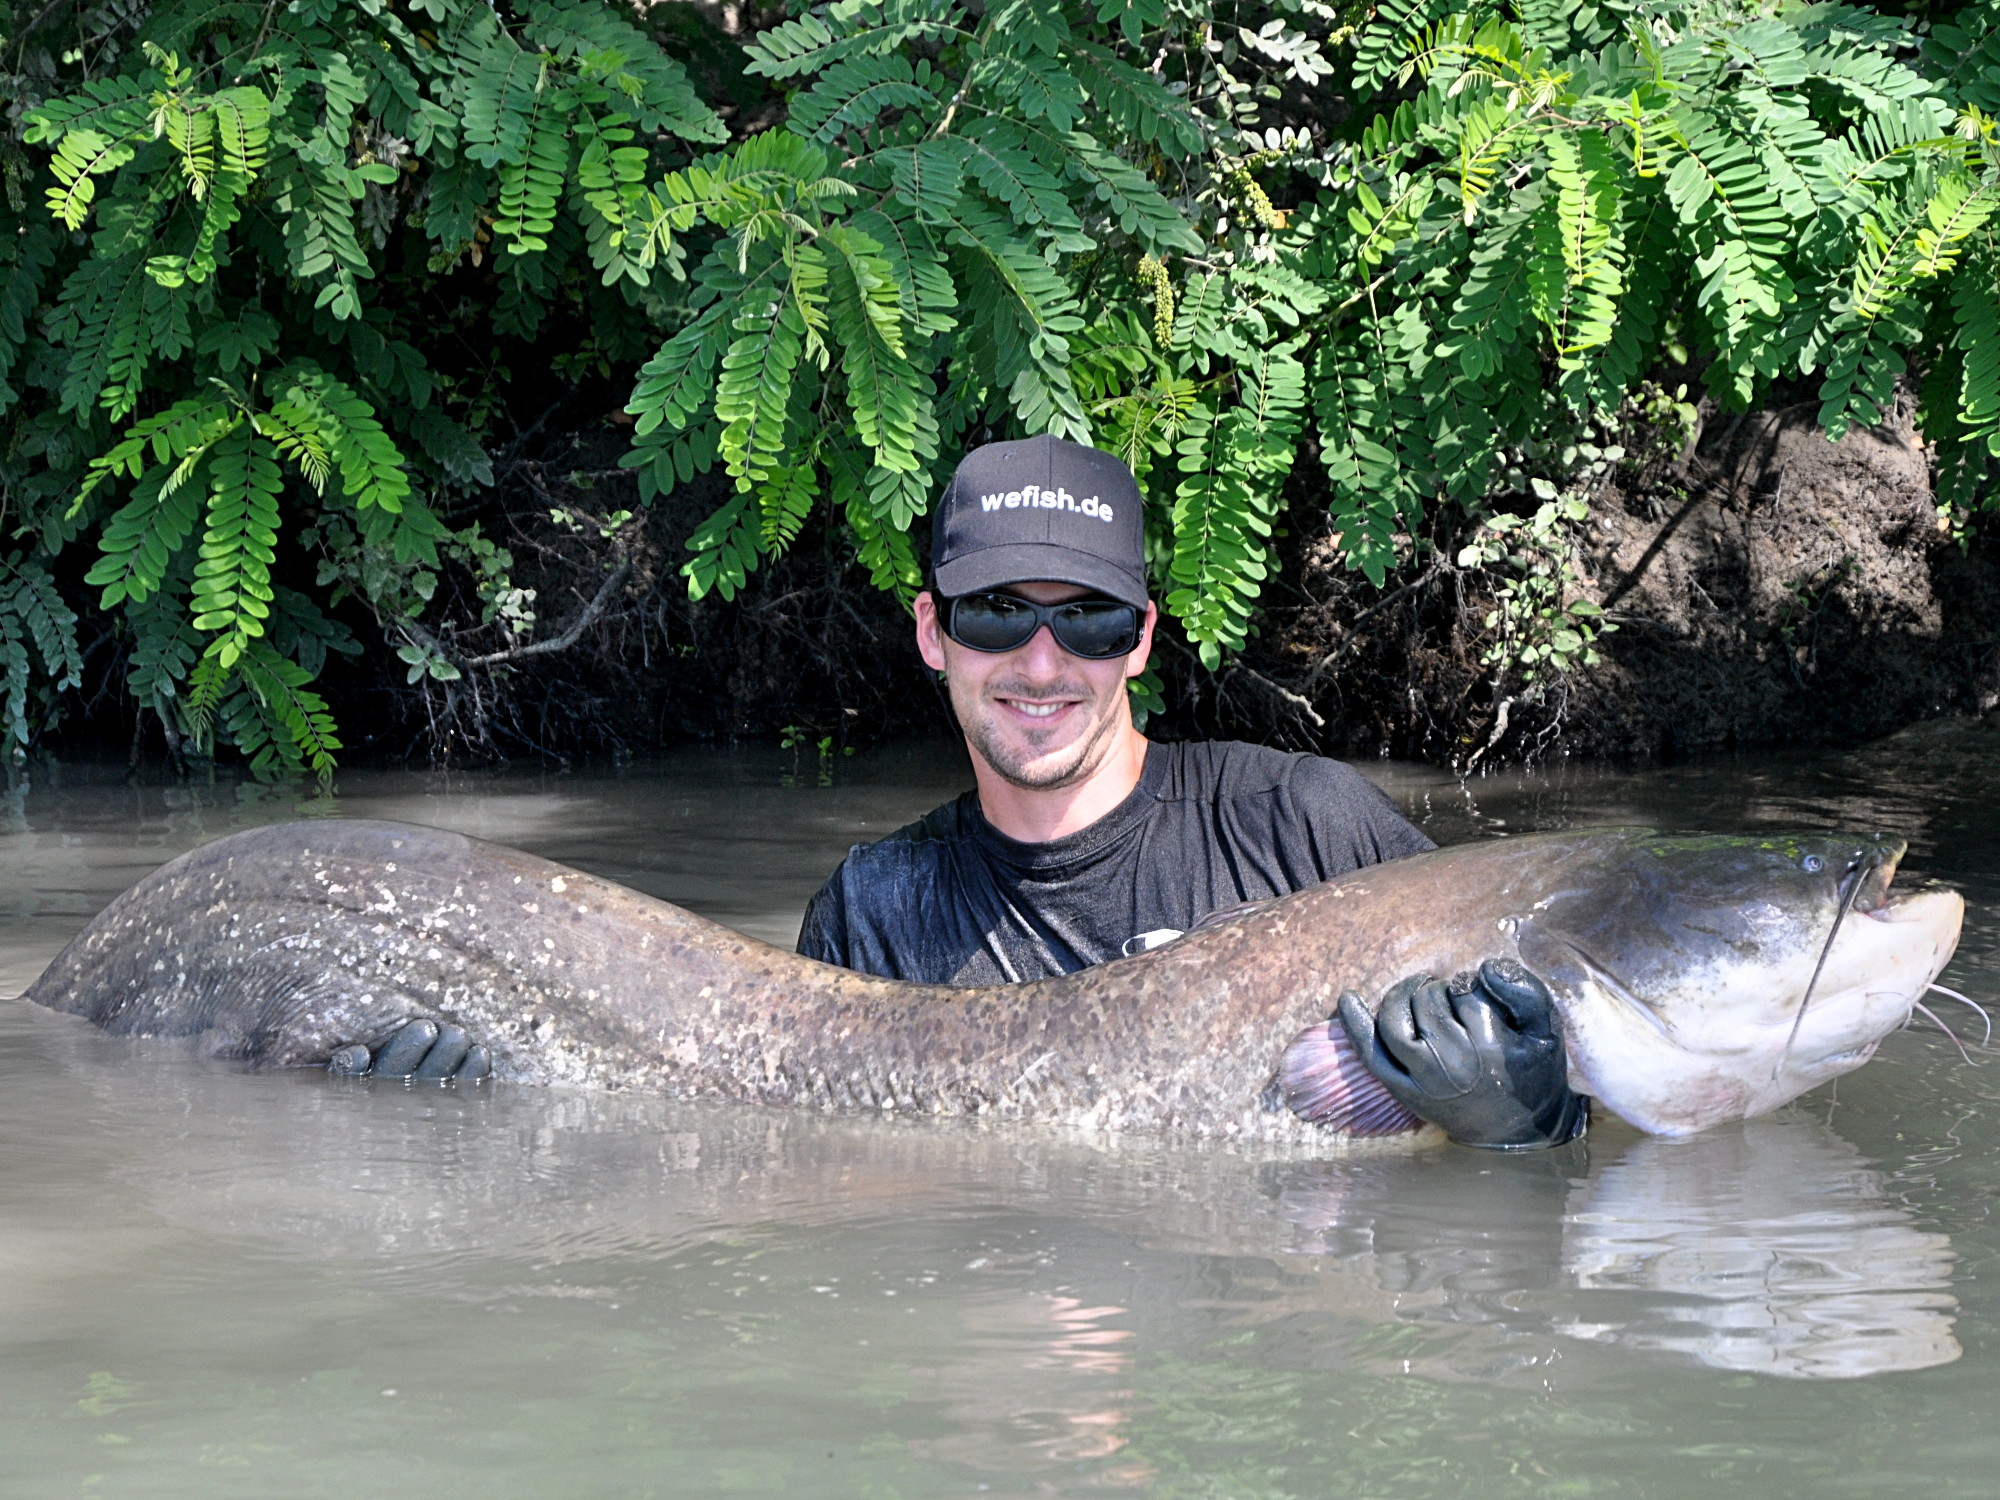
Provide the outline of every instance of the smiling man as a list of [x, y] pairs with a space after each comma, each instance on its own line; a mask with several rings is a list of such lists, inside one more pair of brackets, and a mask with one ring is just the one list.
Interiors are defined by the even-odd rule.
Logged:
[[[967, 455], [933, 515], [934, 587], [916, 597], [917, 644], [924, 660], [944, 677], [975, 771], [975, 788], [879, 843], [854, 847], [808, 906], [798, 946], [803, 955], [892, 979], [977, 986], [1055, 976], [1169, 943], [1212, 915], [1433, 847], [1373, 786], [1344, 763], [1238, 743], [1151, 744], [1133, 726], [1126, 683], [1145, 669], [1158, 616], [1146, 586], [1140, 495], [1133, 474], [1111, 454], [1045, 437], [991, 445]], [[1348, 990], [1322, 1040], [1337, 1054], [1341, 1037], [1395, 1099], [1463, 1144], [1512, 1151], [1562, 1144], [1584, 1133], [1588, 1102], [1567, 1088], [1565, 1054], [1548, 988], [1516, 964], [1492, 959], [1470, 974], [1408, 976], [1372, 1007]], [[328, 1066], [337, 1073], [474, 1081], [487, 1073], [485, 1050], [456, 1028], [418, 1017], [378, 1047], [342, 1046]]]
[[[1151, 743], [1133, 726], [1126, 683], [1146, 668], [1158, 613], [1146, 589], [1141, 500], [1132, 472], [1112, 454], [1046, 436], [979, 448], [964, 459], [933, 515], [933, 587], [915, 599], [917, 649], [944, 680], [973, 765], [975, 788], [879, 843], [854, 847], [808, 906], [798, 947], [804, 955], [889, 978], [973, 986], [1056, 976], [1171, 941], [1219, 910], [1292, 892], [1358, 868], [1433, 848], [1372, 784], [1344, 763], [1241, 743]], [[1587, 1111], [1564, 1083], [1563, 1052], [1546, 992], [1532, 977], [1491, 966], [1447, 982], [1420, 975], [1395, 988], [1375, 1018], [1356, 998], [1341, 1019], [1371, 1070], [1408, 1106], [1467, 1144], [1514, 1148], [1553, 1144], [1581, 1134]]]
[[933, 587], [915, 599], [917, 649], [942, 676], [972, 760], [976, 788], [881, 842], [854, 848], [807, 909], [799, 951], [826, 961], [898, 979], [976, 985], [1060, 975], [1169, 940], [1220, 908], [1287, 893], [1364, 865], [1433, 847], [1371, 784], [1343, 763], [1237, 743], [1151, 743], [1133, 727], [1126, 682], [1146, 668], [1157, 614], [1145, 584], [1141, 498], [1131, 472], [1112, 454], [1043, 436], [981, 447], [964, 460], [933, 515]]

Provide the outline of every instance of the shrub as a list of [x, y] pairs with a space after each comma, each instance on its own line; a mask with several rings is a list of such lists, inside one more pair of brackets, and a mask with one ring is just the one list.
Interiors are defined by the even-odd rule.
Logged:
[[1311, 454], [1345, 558], [1379, 584], [1407, 553], [1425, 508], [1514, 511], [1507, 457], [1623, 405], [1664, 364], [1693, 364], [1720, 405], [1745, 408], [1775, 379], [1817, 378], [1827, 433], [1878, 420], [1900, 375], [1915, 370], [1948, 504], [1979, 504], [1999, 441], [2000, 4], [1987, 0], [1928, 28], [1856, 7], [1392, 0], [1351, 18], [1315, 0], [1279, 0], [1226, 24], [1188, 0], [851, 0], [792, 12], [748, 36], [740, 62], [775, 103], [730, 140], [719, 82], [691, 83], [685, 44], [606, 0], [296, 0], [272, 7], [175, 1], [149, 14], [106, 3], [31, 15], [5, 44], [15, 105], [0, 167], [0, 488], [13, 549], [0, 582], [0, 731], [17, 750], [79, 671], [75, 621], [51, 585], [50, 560], [70, 545], [95, 546], [91, 605], [129, 640], [129, 690], [167, 722], [275, 772], [330, 768], [337, 731], [311, 684], [328, 651], [359, 647], [326, 610], [359, 599], [416, 675], [463, 670], [427, 612], [440, 566], [465, 567], [492, 616], [518, 594], [475, 516], [508, 359], [440, 367], [434, 331], [455, 317], [497, 347], [635, 374], [629, 467], [648, 501], [720, 464], [729, 498], [689, 539], [688, 588], [725, 597], [829, 506], [874, 585], [909, 597], [922, 580], [913, 531], [961, 451], [995, 436], [1054, 431], [1120, 452], [1146, 487], [1150, 555], [1168, 607], [1211, 668], [1252, 631], [1285, 483]]

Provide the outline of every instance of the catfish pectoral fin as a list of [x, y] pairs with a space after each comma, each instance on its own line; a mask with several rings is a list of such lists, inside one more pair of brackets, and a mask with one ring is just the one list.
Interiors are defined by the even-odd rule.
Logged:
[[1358, 1136], [1386, 1136], [1416, 1131], [1424, 1122], [1399, 1102], [1364, 1065], [1337, 1017], [1308, 1026], [1290, 1043], [1280, 1061], [1271, 1092], [1299, 1118], [1332, 1131]]

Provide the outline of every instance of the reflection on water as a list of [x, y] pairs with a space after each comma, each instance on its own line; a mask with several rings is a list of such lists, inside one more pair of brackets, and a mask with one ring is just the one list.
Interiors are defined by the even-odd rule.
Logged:
[[1636, 1143], [1581, 1188], [1564, 1222], [1562, 1261], [1566, 1275], [1581, 1292], [1606, 1292], [1610, 1307], [1595, 1311], [1599, 1299], [1580, 1299], [1579, 1321], [1562, 1329], [1573, 1336], [1688, 1354], [1713, 1367], [1809, 1378], [1843, 1378], [1922, 1368], [1958, 1359], [1949, 1290], [1954, 1259], [1947, 1237], [1914, 1228], [1910, 1214], [1884, 1201], [1882, 1179], [1851, 1146], [1818, 1122], [1794, 1113], [1683, 1142], [1649, 1139]]
[[[962, 1346], [953, 1356], [914, 1371], [940, 1402], [939, 1415], [955, 1430], [919, 1445], [923, 1456], [992, 1474], [1030, 1474], [1081, 1461], [1109, 1459], [1128, 1446], [1133, 1388], [1079, 1377], [1117, 1377], [1129, 1371], [1131, 1330], [1114, 1326], [1129, 1310], [1115, 1305], [1090, 1307], [1074, 1296], [1032, 1291], [970, 1304], [962, 1320]], [[1099, 1484], [1121, 1488], [1151, 1476], [1143, 1467], [1099, 1470]]]
[[[0, 1451], [0, 1492], [39, 1496], [565, 1495], [1007, 1496], [1644, 1495], [1989, 1494], [2000, 1451], [1983, 1395], [2000, 1372], [1999, 1069], [1968, 1071], [1933, 1033], [1892, 1036], [1876, 1063], [1777, 1117], [1671, 1144], [1608, 1123], [1579, 1147], [1519, 1157], [1451, 1150], [1350, 1162], [1296, 1162], [1161, 1142], [500, 1088], [454, 1091], [239, 1072], [99, 1036], [67, 1019], [0, 1003]], [[158, 860], [231, 828], [298, 814], [404, 816], [522, 844], [785, 941], [806, 895], [852, 840], [878, 836], [957, 789], [952, 759], [916, 753], [840, 766], [835, 788], [785, 787], [782, 762], [710, 754], [594, 778], [349, 776], [331, 808], [258, 792], [43, 782], [0, 830], [0, 993], [15, 991], [93, 911]], [[1367, 767], [1442, 840], [1621, 820], [1715, 827], [1876, 822], [1912, 837], [1911, 867], [1964, 882], [1974, 899], [1955, 982], [1989, 1003], [2000, 989], [2000, 785], [1981, 740], [1917, 740], [1854, 756], [1768, 757], [1630, 775], [1576, 770], [1460, 786], [1419, 768]]]
[[1482, 1165], [1464, 1152], [1380, 1172], [1326, 1165], [1288, 1171], [1279, 1195], [1284, 1215], [1304, 1233], [1300, 1248], [1341, 1260], [1378, 1290], [1372, 1309], [1378, 1319], [1452, 1330], [1443, 1343], [1423, 1343], [1427, 1368], [1456, 1376], [1532, 1371], [1540, 1381], [1559, 1351], [1550, 1334], [1636, 1350], [1666, 1351], [1718, 1368], [1822, 1380], [1918, 1369], [1955, 1360], [1952, 1246], [1944, 1235], [1915, 1228], [1911, 1213], [1886, 1201], [1883, 1176], [1823, 1122], [1793, 1110], [1679, 1142], [1601, 1133], [1594, 1146]]

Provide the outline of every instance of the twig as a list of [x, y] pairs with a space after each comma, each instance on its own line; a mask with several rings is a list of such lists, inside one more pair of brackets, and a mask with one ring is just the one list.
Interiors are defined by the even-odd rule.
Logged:
[[959, 109], [969, 94], [970, 88], [979, 67], [986, 59], [983, 47], [991, 38], [997, 19], [980, 34], [972, 38], [981, 51], [967, 66], [965, 74], [945, 113], [925, 139], [937, 139], [943, 137], [949, 130]]
[[1294, 706], [1320, 728], [1326, 728], [1326, 722], [1306, 697], [1285, 688], [1251, 668], [1238, 663], [1232, 665], [1232, 674], [1240, 673], [1249, 677], [1270, 692]]
[[595, 595], [560, 635], [519, 647], [484, 654], [458, 663], [462, 668], [485, 667], [564, 650], [574, 645], [588, 628], [599, 618], [632, 572], [633, 564], [629, 558], [619, 564], [605, 580]]
[[1493, 728], [1485, 743], [1473, 754], [1467, 762], [1461, 776], [1469, 776], [1484, 756], [1496, 747], [1507, 732], [1512, 707], [1515, 700], [1511, 696], [1502, 699], [1498, 708]]
[[551, 417], [567, 405], [573, 393], [566, 393], [546, 408], [527, 428], [520, 430], [499, 457], [495, 466], [497, 474], [502, 473], [511, 474], [517, 462], [519, 453], [526, 443], [538, 433]]

